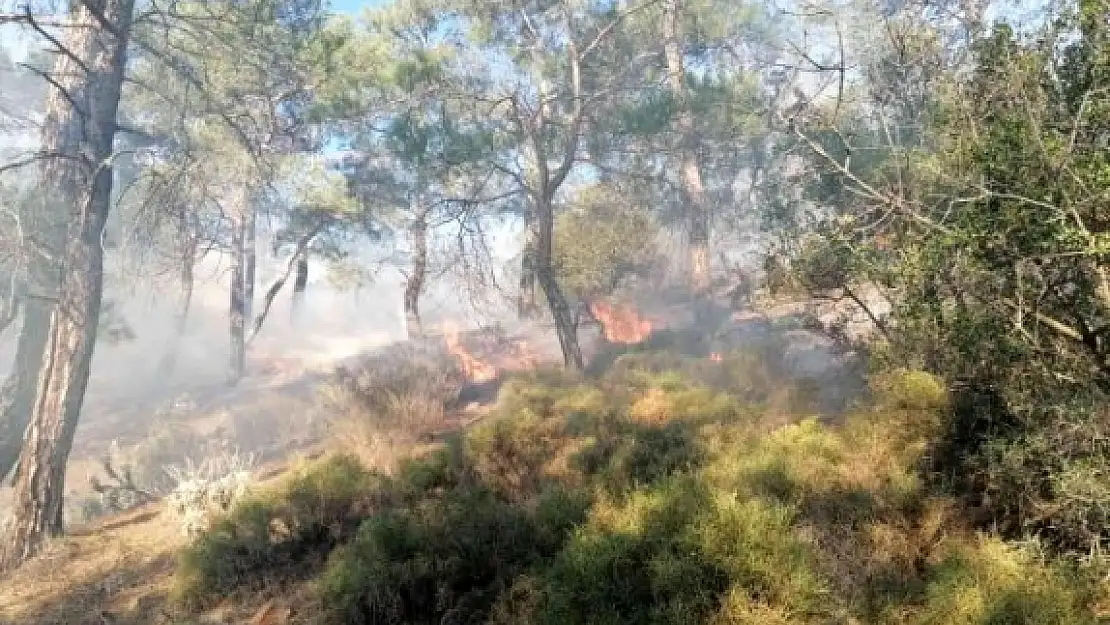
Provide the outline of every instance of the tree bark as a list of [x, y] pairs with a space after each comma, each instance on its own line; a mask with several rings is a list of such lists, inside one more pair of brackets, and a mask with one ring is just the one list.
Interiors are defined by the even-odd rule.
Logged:
[[259, 334], [275, 299], [292, 274], [296, 271], [296, 282], [294, 286], [294, 306], [297, 302], [298, 290], [302, 296], [307, 283], [307, 259], [308, 247], [317, 234], [323, 229], [327, 221], [320, 221], [313, 229], [302, 236], [296, 246], [284, 272], [275, 280], [267, 290], [264, 296], [261, 309], [254, 319], [251, 328], [250, 334], [246, 338], [244, 344], [244, 350]]
[[560, 287], [556, 278], [552, 262], [554, 212], [551, 199], [544, 199], [537, 208], [536, 271], [536, 276], [545, 295], [552, 314], [565, 365], [575, 370], [582, 370], [584, 365], [583, 358], [578, 340], [575, 320], [567, 300]]
[[406, 281], [403, 304], [408, 337], [412, 339], [422, 338], [423, 334], [422, 324], [419, 311], [419, 301], [425, 287], [428, 254], [427, 243], [427, 207], [421, 207], [415, 213], [415, 218], [409, 232], [413, 255], [411, 271]]
[[532, 319], [537, 316], [539, 309], [536, 290], [537, 282], [537, 240], [539, 236], [534, 215], [527, 219], [525, 234], [525, 239], [522, 250], [521, 259], [521, 270], [518, 300], [518, 316], [521, 320]]
[[65, 471], [86, 389], [95, 346], [103, 289], [103, 232], [111, 204], [113, 148], [134, 0], [103, 0], [72, 5], [69, 21], [81, 27], [64, 29], [63, 42], [69, 54], [58, 55], [52, 75], [58, 80], [46, 104], [46, 115], [42, 130], [43, 153], [61, 155], [41, 161], [40, 174], [46, 185], [42, 209], [53, 221], [38, 243], [55, 252], [60, 272], [56, 276], [46, 341], [15, 483], [11, 530], [4, 546], [3, 565], [12, 567], [38, 552], [46, 536], [63, 531], [63, 503]]
[[229, 306], [229, 327], [230, 353], [228, 383], [233, 385], [238, 383], [245, 374], [247, 302], [245, 281], [246, 267], [246, 251], [245, 247], [246, 229], [246, 219], [238, 217], [232, 227], [232, 241], [231, 278]]
[[256, 283], [257, 261], [257, 212], [253, 199], [245, 205], [247, 211], [244, 238], [244, 282], [243, 286], [244, 300], [244, 319], [250, 319], [253, 315], [253, 307]]
[[24, 435], [30, 420], [31, 408], [36, 390], [37, 376], [49, 332], [49, 307], [46, 301], [37, 298], [27, 300], [23, 306], [23, 319], [13, 369], [0, 391], [0, 483], [10, 474], [15, 466], [21, 451]]
[[685, 70], [683, 52], [682, 0], [665, 0], [663, 27], [665, 54], [668, 72], [668, 85], [678, 110], [676, 128], [678, 133], [680, 161], [679, 170], [685, 203], [686, 224], [689, 249], [688, 281], [693, 291], [701, 296], [707, 294], [710, 287], [710, 251], [709, 247], [710, 221], [709, 203], [704, 187], [698, 155], [698, 139], [685, 83]]
[[297, 255], [295, 274], [291, 304], [291, 321], [292, 325], [297, 326], [301, 324], [303, 304], [306, 292], [308, 279], [308, 264], [307, 251], [303, 251]]

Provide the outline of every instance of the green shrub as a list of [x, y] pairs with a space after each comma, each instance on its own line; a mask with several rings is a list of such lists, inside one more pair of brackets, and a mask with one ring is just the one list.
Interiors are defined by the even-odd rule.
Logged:
[[595, 437], [592, 443], [578, 452], [572, 460], [573, 466], [588, 475], [596, 477], [602, 485], [615, 493], [640, 486], [649, 485], [670, 476], [699, 466], [704, 461], [704, 452], [698, 444], [695, 433], [691, 427], [682, 423], [673, 423], [660, 427], [648, 427], [628, 422], [616, 422], [609, 425], [612, 430], [605, 435]]
[[972, 545], [954, 548], [927, 573], [929, 581], [924, 602], [915, 618], [911, 619], [912, 625], [1071, 625], [1092, 624], [1096, 622], [1076, 581], [1039, 562], [1026, 550], [1006, 545], [996, 539], [984, 539]]
[[708, 493], [692, 479], [675, 478], [650, 488], [637, 491], [624, 500], [603, 500], [596, 505], [587, 521], [541, 575], [544, 596], [531, 616], [534, 623], [596, 623], [600, 624], [641, 623], [696, 623], [715, 607], [728, 582], [725, 572], [704, 554], [695, 534], [689, 531], [691, 524], [710, 504]]
[[352, 457], [339, 455], [316, 462], [295, 473], [271, 493], [245, 501], [235, 506], [226, 517], [217, 521], [214, 526], [181, 552], [175, 580], [175, 597], [188, 607], [201, 605], [211, 598], [243, 588], [252, 588], [275, 576], [291, 573], [294, 568], [312, 568], [313, 561], [325, 555], [354, 531], [361, 520], [388, 497], [389, 487], [385, 478], [367, 471]]
[[791, 507], [758, 500], [741, 500], [721, 494], [715, 498], [713, 506], [693, 528], [708, 558], [727, 573], [733, 592], [742, 592], [752, 600], [819, 622], [820, 617], [828, 615], [838, 599], [830, 596], [811, 545], [795, 529], [796, 512]]
[[[326, 621], [337, 623], [648, 624], [824, 625], [855, 622], [898, 625], [1093, 624], [1097, 567], [1069, 566], [973, 533], [960, 502], [937, 491], [924, 470], [952, 429], [953, 405], [939, 380], [918, 372], [898, 371], [873, 377], [871, 402], [833, 426], [811, 418], [776, 427], [755, 418], [756, 410], [736, 400], [747, 382], [702, 382], [699, 363], [643, 354], [630, 357], [599, 381], [547, 372], [515, 378], [487, 420], [422, 456], [403, 463], [391, 479], [366, 471], [352, 458], [339, 456], [311, 465], [267, 495], [243, 503], [182, 555], [178, 593], [190, 605], [283, 575], [313, 575]], [[1056, 473], [1053, 487], [1075, 499], [1102, 496], [1099, 463], [1075, 463]], [[1091, 506], [1053, 512], [1080, 527], [1102, 523]], [[977, 448], [1027, 468], [1032, 461], [1015, 450], [999, 450], [996, 441]]]
[[228, 517], [220, 520], [180, 554], [175, 575], [174, 598], [187, 607], [198, 607], [215, 597], [232, 593], [238, 589], [263, 584], [262, 573], [273, 569], [284, 571], [290, 563], [288, 552], [280, 547], [280, 538], [274, 535], [270, 524], [278, 516], [277, 509], [271, 500], [251, 499], [239, 503]]
[[871, 390], [873, 394], [873, 405], [881, 409], [921, 411], [936, 410], [944, 410], [949, 407], [948, 392], [942, 380], [926, 372], [910, 370], [896, 370], [892, 372], [875, 375], [871, 381]]
[[671, 421], [688, 420], [697, 422], [727, 421], [739, 414], [741, 410], [734, 398], [704, 386], [688, 384], [673, 374], [661, 374], [644, 381], [646, 387], [639, 398], [632, 403], [627, 411], [633, 420], [641, 423], [661, 425]]
[[349, 624], [392, 622], [421, 623], [482, 622], [500, 595], [514, 578], [534, 563], [553, 554], [565, 540], [569, 529], [582, 518], [583, 503], [556, 491], [541, 497], [532, 511], [506, 502], [487, 489], [456, 489], [439, 498], [378, 515], [364, 522], [354, 540], [334, 553], [318, 585], [327, 610], [329, 622]]
[[575, 374], [560, 370], [540, 369], [527, 374], [515, 376], [506, 381], [499, 394], [496, 413], [503, 416], [529, 415], [544, 418], [564, 418], [570, 413], [604, 414], [619, 406], [620, 396], [615, 397], [595, 385], [588, 383]]
[[523, 413], [515, 418], [497, 418], [474, 429], [466, 441], [468, 458], [477, 474], [494, 489], [511, 499], [521, 500], [536, 494], [545, 480], [545, 467], [565, 439], [561, 434], [563, 423], [553, 419], [544, 420], [530, 413]]
[[336, 455], [291, 476], [283, 488], [281, 514], [292, 539], [300, 543], [315, 544], [333, 544], [352, 534], [360, 522], [383, 502], [389, 487], [388, 482], [380, 475], [369, 472], [352, 456]]

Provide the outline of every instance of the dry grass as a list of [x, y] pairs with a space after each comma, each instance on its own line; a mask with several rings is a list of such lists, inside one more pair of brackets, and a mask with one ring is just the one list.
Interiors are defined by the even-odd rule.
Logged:
[[358, 457], [365, 465], [389, 472], [396, 468], [400, 462], [427, 448], [437, 435], [458, 425], [458, 415], [450, 415], [447, 408], [454, 404], [464, 381], [455, 361], [439, 349], [410, 347], [406, 350], [366, 359], [356, 365], [340, 368], [333, 380], [319, 388], [319, 403], [328, 414], [326, 424], [328, 445], [332, 449]]
[[[195, 625], [201, 623], [249, 623], [268, 603], [271, 613], [283, 613], [286, 606], [296, 605], [301, 616], [319, 612], [308, 583], [278, 585], [252, 593], [241, 593], [227, 601], [219, 602], [201, 614], [187, 614], [174, 607], [171, 598], [179, 553], [189, 542], [165, 505], [159, 501], [122, 514], [108, 515], [88, 523], [74, 525], [67, 536], [50, 542], [45, 552], [0, 581], [0, 625]], [[256, 488], [264, 491], [282, 484], [291, 471], [320, 457], [319, 451], [258, 467]], [[294, 612], [288, 621], [271, 621], [275, 625], [304, 623]]]
[[[95, 423], [82, 433], [82, 444], [75, 449], [67, 471], [67, 483], [70, 488], [67, 503], [67, 518], [72, 522], [86, 522], [119, 512], [104, 506], [102, 498], [92, 491], [91, 482], [105, 479], [104, 458], [109, 457], [114, 469], [131, 471], [136, 487], [163, 496], [174, 485], [166, 471], [166, 467], [223, 455], [234, 449], [250, 452], [263, 460], [284, 459], [295, 453], [312, 449], [322, 441], [326, 422], [321, 407], [309, 393], [294, 388], [274, 390], [245, 388], [240, 394], [205, 406], [190, 405], [179, 411], [135, 416], [136, 423], [144, 424], [145, 430], [132, 425], [133, 431], [102, 428]], [[103, 441], [93, 439], [110, 434], [121, 434], [119, 438]]]
[[52, 542], [41, 556], [27, 563], [0, 582], [0, 622], [25, 625], [59, 625], [148, 624], [173, 622], [163, 609], [173, 573], [175, 551], [184, 544], [175, 524], [164, 522], [156, 505], [114, 520], [110, 525], [81, 528], [69, 536]]

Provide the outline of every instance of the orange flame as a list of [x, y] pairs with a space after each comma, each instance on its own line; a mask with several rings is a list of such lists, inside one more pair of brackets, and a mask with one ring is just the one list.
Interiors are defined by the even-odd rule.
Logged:
[[601, 326], [606, 340], [612, 343], [634, 344], [642, 342], [649, 337], [653, 329], [651, 321], [641, 317], [635, 309], [630, 306], [612, 305], [602, 301], [594, 301], [589, 304], [591, 313]]
[[475, 382], [487, 382], [497, 377], [498, 371], [496, 367], [479, 359], [472, 354], [461, 344], [458, 326], [453, 322], [449, 321], [443, 324], [444, 337], [448, 351], [458, 360], [464, 376], [468, 380]]
[[721, 352], [712, 352], [710, 355], [710, 360], [714, 362], [722, 362], [723, 358]]

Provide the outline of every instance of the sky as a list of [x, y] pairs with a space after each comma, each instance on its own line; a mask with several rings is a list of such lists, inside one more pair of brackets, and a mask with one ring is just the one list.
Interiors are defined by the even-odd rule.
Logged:
[[[20, 26], [13, 24], [0, 25], [0, 43], [6, 48], [13, 59], [18, 62], [24, 59], [27, 53], [28, 46], [36, 42], [34, 37], [26, 36]], [[344, 14], [357, 15], [365, 8], [379, 7], [389, 3], [393, 0], [331, 0], [330, 5], [335, 12]], [[0, 10], [4, 9], [8, 3], [0, 1]]]
[[393, 0], [331, 0], [330, 6], [335, 12], [356, 15], [364, 8], [374, 8], [388, 4]]

